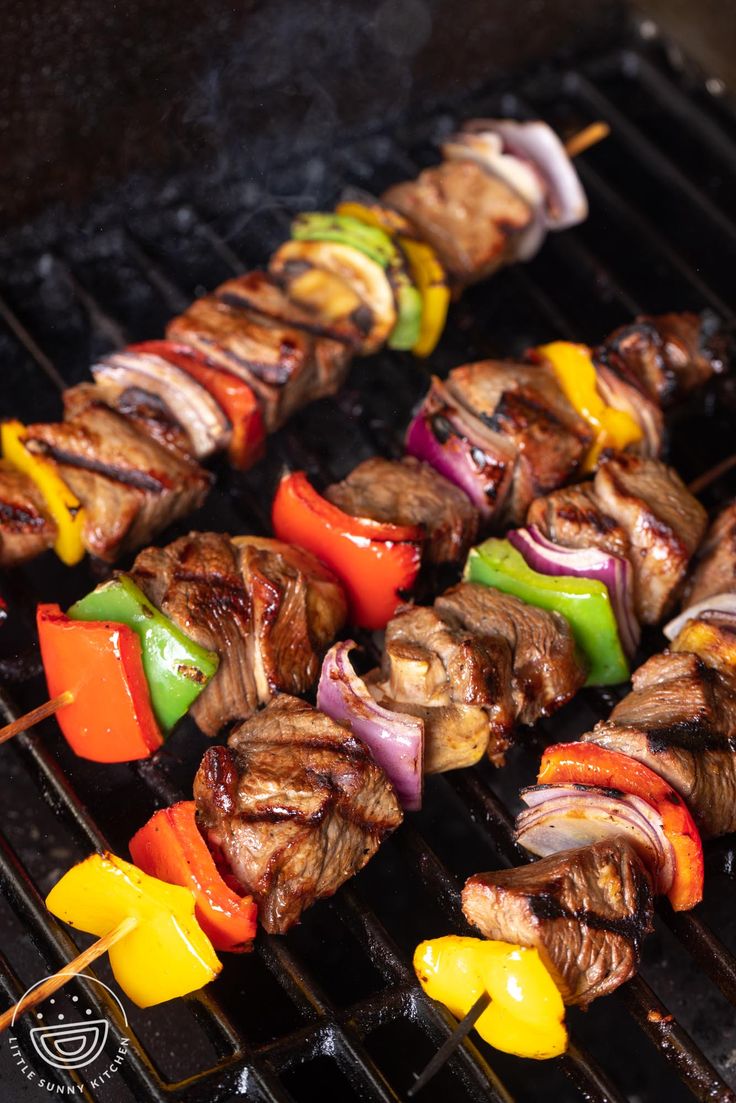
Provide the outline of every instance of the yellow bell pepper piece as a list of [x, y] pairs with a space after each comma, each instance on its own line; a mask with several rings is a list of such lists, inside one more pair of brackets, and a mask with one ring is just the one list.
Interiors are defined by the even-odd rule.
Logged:
[[565, 395], [576, 410], [595, 432], [596, 438], [583, 463], [583, 470], [587, 472], [594, 470], [602, 451], [607, 448], [622, 450], [641, 439], [643, 435], [641, 425], [628, 412], [616, 409], [606, 404], [599, 394], [596, 386], [597, 376], [590, 349], [584, 345], [561, 341], [556, 341], [536, 349], [550, 364]]
[[419, 339], [411, 350], [416, 357], [425, 358], [433, 352], [444, 330], [450, 299], [450, 294], [445, 271], [432, 246], [407, 236], [410, 226], [402, 215], [380, 205], [372, 206], [352, 201], [339, 203], [336, 213], [347, 215], [396, 235], [398, 243], [406, 257], [412, 279], [422, 298], [422, 315]]
[[73, 566], [83, 558], [85, 549], [82, 538], [85, 515], [80, 502], [59, 475], [53, 462], [42, 456], [31, 453], [25, 446], [23, 439], [25, 428], [18, 420], [4, 421], [0, 427], [0, 438], [3, 456], [11, 465], [29, 476], [35, 484], [42, 496], [49, 512], [58, 527], [54, 549], [59, 558], [68, 566]]
[[74, 927], [101, 937], [109, 933], [126, 917], [134, 917], [138, 922], [134, 929], [109, 948], [110, 964], [118, 984], [138, 1007], [148, 1007], [195, 991], [214, 979], [222, 967], [212, 946], [196, 920], [194, 895], [190, 890], [163, 882], [144, 873], [135, 866], [109, 853], [96, 853], [71, 868], [54, 887], [46, 898], [46, 905], [53, 914]]
[[421, 943], [414, 953], [414, 967], [423, 989], [429, 997], [443, 1003], [455, 1017], [461, 1020], [485, 991], [491, 996], [491, 1003], [476, 1022], [475, 1028], [484, 1040], [497, 1049], [519, 1056], [541, 1060], [558, 1056], [566, 1051], [568, 1040], [564, 1020], [564, 1004], [559, 991], [535, 949], [471, 937], [447, 936]]

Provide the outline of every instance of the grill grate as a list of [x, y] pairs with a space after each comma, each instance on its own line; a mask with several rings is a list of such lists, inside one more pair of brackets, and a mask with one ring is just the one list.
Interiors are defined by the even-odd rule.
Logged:
[[[85, 999], [132, 1043], [119, 1076], [86, 1098], [299, 1103], [325, 1098], [396, 1103], [452, 1026], [449, 1017], [422, 996], [410, 966], [411, 948], [421, 937], [464, 929], [457, 888], [470, 871], [518, 861], [512, 828], [518, 785], [531, 779], [543, 743], [576, 736], [610, 710], [611, 694], [590, 691], [514, 749], [504, 772], [483, 764], [470, 771], [429, 779], [425, 810], [406, 823], [359, 877], [306, 916], [303, 925], [285, 939], [261, 936], [255, 955], [228, 959], [222, 977], [206, 992], [146, 1013], [133, 1010], [126, 1029], [116, 1004], [77, 981]], [[511, 353], [555, 335], [593, 341], [637, 311], [712, 307], [728, 320], [736, 247], [734, 118], [685, 77], [670, 70], [653, 47], [646, 55], [633, 49], [591, 60], [579, 70], [535, 76], [514, 92], [494, 91], [455, 108], [456, 114], [539, 114], [564, 131], [601, 117], [613, 124], [612, 138], [586, 155], [580, 168], [593, 208], [585, 226], [550, 241], [532, 265], [511, 269], [466, 294], [431, 367], [441, 372], [467, 358]], [[136, 190], [103, 197], [80, 226], [55, 213], [17, 235], [0, 258], [0, 349], [5, 367], [0, 413], [38, 419], [57, 415], [60, 385], [82, 379], [92, 358], [120, 342], [152, 336], [196, 293], [263, 259], [284, 235], [291, 211], [329, 202], [348, 183], [377, 190], [432, 160], [432, 142], [453, 123], [450, 111], [383, 133], [361, 135], [330, 154], [270, 171], [266, 185], [224, 177], [214, 183], [209, 205], [195, 211], [175, 182], [162, 198], [137, 181]], [[736, 1057], [736, 969], [731, 848], [722, 842], [708, 852], [707, 899], [694, 915], [675, 915], [662, 904], [640, 976], [586, 1014], [570, 1014], [573, 1043], [566, 1057], [540, 1066], [507, 1058], [469, 1040], [424, 1092], [423, 1099], [512, 1100], [735, 1100], [727, 1081]], [[153, 762], [101, 768], [74, 759], [52, 723], [2, 749], [7, 788], [0, 848], [1, 987], [6, 1001], [16, 1000], [29, 981], [61, 966], [77, 951], [68, 931], [47, 914], [41, 895], [69, 863], [96, 847], [126, 853], [128, 836], [158, 807], [186, 794], [206, 741], [186, 723]], [[270, 497], [283, 462], [304, 466], [318, 481], [336, 479], [373, 451], [397, 456], [409, 410], [426, 386], [426, 371], [394, 353], [357, 363], [342, 394], [303, 411], [270, 444], [267, 461], [243, 477], [221, 469], [211, 501], [186, 527], [265, 531]], [[678, 416], [672, 430], [672, 459], [688, 479], [698, 475], [733, 449], [734, 383], [722, 379]], [[0, 659], [32, 652], [32, 607], [37, 599], [69, 602], [91, 587], [89, 565], [70, 571], [44, 559], [6, 578], [12, 618], [0, 635]], [[7, 719], [39, 700], [43, 691], [36, 665], [16, 662], [5, 667], [27, 675], [0, 702]], [[24, 1084], [1, 1048], [0, 1075], [4, 1099], [20, 1099]], [[707, 492], [713, 506], [736, 490], [733, 470]], [[69, 1092], [83, 1083], [63, 1073]]]

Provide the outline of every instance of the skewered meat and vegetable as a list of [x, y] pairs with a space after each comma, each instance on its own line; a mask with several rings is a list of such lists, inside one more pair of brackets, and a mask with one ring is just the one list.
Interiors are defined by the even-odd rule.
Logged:
[[692, 607], [721, 594], [736, 593], [736, 501], [722, 510], [709, 530], [697, 556], [696, 568], [686, 589], [686, 606]]
[[193, 785], [199, 820], [207, 839], [221, 851], [238, 882], [258, 903], [261, 922], [268, 932], [283, 933], [297, 922], [303, 910], [319, 899], [333, 894], [341, 884], [365, 865], [387, 835], [399, 825], [402, 815], [394, 790], [363, 744], [349, 731], [301, 700], [283, 694], [231, 734], [227, 747], [212, 747], [206, 752]]
[[607, 840], [544, 858], [529, 865], [508, 870], [472, 875], [463, 887], [463, 910], [467, 918], [485, 937], [535, 948], [560, 989], [565, 1003], [587, 1006], [591, 1001], [614, 990], [637, 972], [640, 942], [652, 929], [652, 889], [649, 875], [636, 850], [625, 839]]

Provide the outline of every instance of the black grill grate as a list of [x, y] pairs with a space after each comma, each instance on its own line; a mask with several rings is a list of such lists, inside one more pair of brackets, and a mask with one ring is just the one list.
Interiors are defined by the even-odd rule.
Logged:
[[[261, 937], [255, 955], [228, 958], [222, 976], [206, 993], [145, 1013], [131, 1009], [130, 1052], [117, 1078], [87, 1098], [297, 1103], [327, 1098], [396, 1103], [445, 1036], [451, 1021], [417, 989], [409, 958], [418, 939], [463, 928], [457, 887], [470, 872], [518, 860], [507, 802], [515, 808], [518, 785], [530, 781], [543, 743], [577, 735], [609, 711], [611, 695], [589, 692], [515, 749], [502, 773], [487, 766], [429, 780], [425, 810], [405, 825], [357, 879], [313, 911], [287, 939]], [[513, 91], [488, 92], [452, 109], [456, 114], [541, 114], [564, 132], [604, 117], [614, 134], [579, 166], [593, 206], [586, 226], [551, 240], [537, 260], [471, 290], [454, 309], [449, 331], [431, 367], [439, 373], [467, 358], [513, 353], [555, 335], [593, 341], [637, 311], [713, 307], [729, 322], [736, 246], [736, 116], [652, 52], [624, 51], [592, 61], [576, 71], [538, 75]], [[164, 196], [143, 181], [101, 199], [81, 225], [57, 211], [14, 236], [0, 256], [0, 352], [4, 368], [0, 413], [38, 419], [57, 416], [59, 385], [83, 379], [92, 357], [123, 341], [154, 336], [192, 296], [267, 256], [282, 237], [293, 210], [331, 202], [342, 187], [354, 183], [376, 191], [433, 159], [433, 141], [453, 124], [450, 110], [386, 133], [364, 134], [330, 153], [243, 179], [213, 180], [210, 202], [195, 212], [175, 182]], [[692, 915], [675, 916], [664, 904], [639, 977], [586, 1014], [570, 1015], [574, 1042], [567, 1057], [542, 1065], [516, 1061], [468, 1041], [422, 1096], [427, 1100], [733, 1100], [728, 1081], [736, 1061], [736, 968], [732, 847], [727, 839], [708, 851], [707, 901]], [[99, 768], [75, 759], [51, 723], [2, 749], [6, 782], [0, 872], [6, 903], [0, 903], [0, 983], [6, 1002], [16, 999], [29, 982], [66, 963], [76, 950], [68, 931], [47, 914], [41, 896], [64, 868], [94, 847], [126, 853], [129, 835], [158, 807], [187, 794], [206, 740], [185, 724], [153, 763]], [[321, 482], [340, 477], [371, 452], [398, 455], [408, 412], [427, 384], [426, 370], [394, 353], [357, 363], [342, 394], [305, 411], [271, 441], [266, 461], [243, 477], [222, 470], [210, 502], [186, 527], [264, 531], [271, 494], [283, 462], [303, 466]], [[8, 718], [41, 699], [43, 687], [32, 659], [32, 611], [36, 599], [69, 602], [91, 587], [89, 566], [68, 571], [45, 559], [4, 580], [12, 618], [0, 635], [0, 663], [18, 682], [0, 701]], [[680, 413], [673, 427], [671, 455], [685, 477], [694, 478], [733, 449], [734, 388], [726, 378]], [[0, 1046], [2, 1099], [25, 1099], [23, 1082]], [[736, 490], [733, 470], [707, 492], [712, 506]], [[112, 1000], [95, 1005], [121, 1034], [120, 1014]], [[88, 1002], [98, 998], [79, 981]]]

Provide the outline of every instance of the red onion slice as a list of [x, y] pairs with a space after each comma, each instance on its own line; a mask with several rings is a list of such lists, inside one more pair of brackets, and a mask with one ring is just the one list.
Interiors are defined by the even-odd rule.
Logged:
[[662, 411], [656, 406], [640, 391], [620, 378], [615, 371], [603, 364], [596, 363], [596, 387], [600, 396], [607, 405], [627, 413], [640, 425], [643, 435], [643, 454], [655, 458], [661, 454], [664, 431]]
[[546, 538], [535, 525], [525, 529], [512, 530], [507, 535], [508, 540], [520, 552], [527, 563], [532, 569], [546, 575], [582, 577], [599, 580], [607, 587], [612, 607], [618, 626], [622, 646], [630, 658], [635, 652], [640, 639], [640, 626], [634, 612], [633, 595], [633, 571], [629, 560], [594, 547], [578, 549], [559, 546]]
[[356, 674], [349, 657], [350, 651], [358, 646], [353, 640], [336, 643], [327, 653], [323, 663], [317, 694], [317, 707], [338, 722], [349, 726], [355, 736], [365, 743], [374, 759], [385, 772], [395, 789], [400, 802], [405, 809], [413, 811], [421, 808], [423, 788], [424, 724], [420, 718], [408, 714], [391, 711], [377, 704], [362, 679]]
[[688, 620], [694, 619], [705, 613], [723, 613], [736, 619], [736, 594], [727, 592], [709, 597], [688, 607], [664, 626], [663, 631], [669, 640], [674, 640]]
[[545, 211], [547, 228], [557, 231], [567, 229], [584, 221], [588, 214], [587, 198], [573, 164], [557, 134], [545, 123], [539, 120], [526, 122], [504, 119], [484, 119], [470, 122], [463, 128], [475, 134], [497, 133], [503, 141], [505, 153], [532, 164], [544, 181], [546, 189]]
[[516, 840], [530, 852], [541, 857], [623, 835], [627, 837], [641, 854], [652, 874], [657, 892], [665, 895], [672, 885], [675, 873], [675, 856], [672, 844], [665, 832], [662, 819], [654, 807], [640, 797], [616, 791], [581, 785], [535, 785], [522, 791], [522, 798], [528, 807], [516, 820]]

